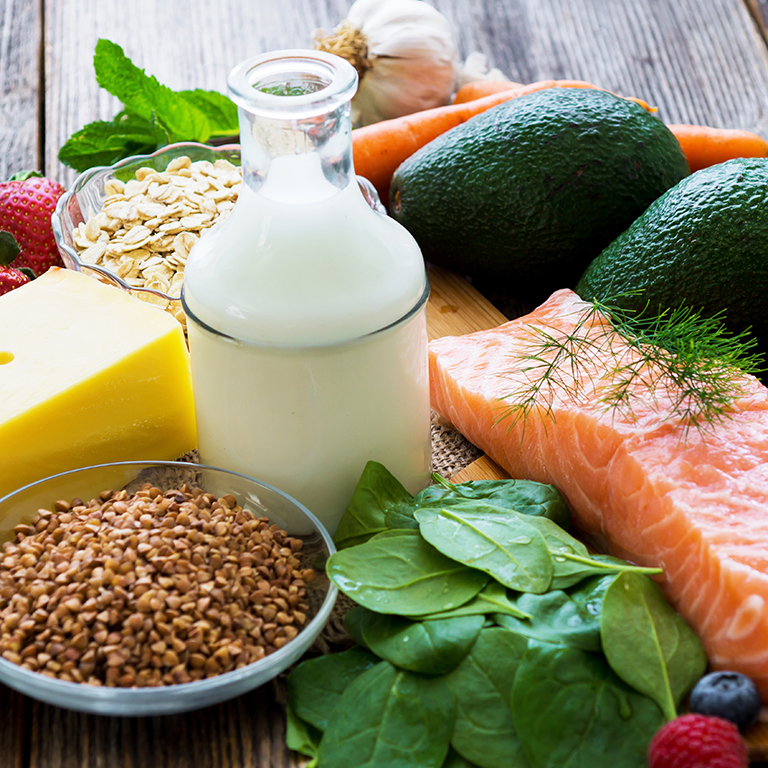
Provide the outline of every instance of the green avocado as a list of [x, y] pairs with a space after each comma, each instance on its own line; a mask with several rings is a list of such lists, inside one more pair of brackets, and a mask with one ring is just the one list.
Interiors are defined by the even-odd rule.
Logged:
[[427, 261], [472, 276], [492, 279], [499, 292], [539, 299], [559, 288], [573, 287], [589, 262], [659, 196], [690, 173], [678, 140], [659, 119], [632, 101], [595, 89], [551, 88], [507, 101], [444, 133], [403, 162], [394, 175], [390, 195], [390, 214], [414, 235]]
[[768, 351], [768, 159], [735, 159], [697, 171], [661, 196], [590, 264], [576, 286], [576, 292], [584, 299], [611, 299], [620, 306], [640, 312], [647, 304], [649, 312], [678, 307], [684, 304], [708, 317], [723, 312], [721, 319], [729, 332], [738, 333], [750, 328], [762, 352]]

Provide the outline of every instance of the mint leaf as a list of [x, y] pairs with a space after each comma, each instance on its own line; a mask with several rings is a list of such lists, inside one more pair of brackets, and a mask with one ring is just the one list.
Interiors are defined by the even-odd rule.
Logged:
[[237, 106], [226, 96], [215, 91], [208, 91], [197, 89], [178, 92], [184, 99], [205, 114], [209, 121], [211, 136], [222, 137], [231, 136], [236, 138], [239, 132], [238, 113]]
[[100, 39], [97, 43], [94, 58], [94, 66], [98, 84], [120, 99], [128, 110], [150, 121], [153, 110], [162, 121], [174, 141], [185, 140], [206, 141], [210, 135], [210, 124], [205, 114], [179, 94], [158, 82], [155, 77], [146, 75], [144, 71], [133, 64], [120, 46], [106, 39]]
[[110, 165], [126, 157], [137, 154], [147, 154], [168, 143], [167, 134], [150, 121], [127, 112], [121, 112], [111, 121], [94, 121], [72, 135], [59, 150], [58, 157], [61, 162], [80, 172], [96, 166]]
[[120, 46], [106, 39], [100, 39], [97, 43], [94, 56], [94, 66], [98, 84], [123, 103], [123, 110], [111, 121], [96, 121], [75, 132], [60, 149], [58, 155], [60, 161], [80, 172], [95, 166], [108, 165], [135, 154], [148, 154], [170, 143], [185, 141], [207, 142], [211, 140], [238, 136], [238, 109], [229, 98], [216, 91], [195, 90], [173, 91], [132, 63]]

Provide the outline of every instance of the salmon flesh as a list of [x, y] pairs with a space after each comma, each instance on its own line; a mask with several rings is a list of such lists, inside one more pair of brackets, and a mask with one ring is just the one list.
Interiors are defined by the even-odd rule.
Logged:
[[[583, 323], [590, 305], [581, 301], [573, 292], [561, 289], [531, 313], [488, 331], [437, 339], [430, 343], [430, 384], [433, 409], [512, 476], [553, 484], [562, 492], [571, 509], [575, 526], [590, 540], [600, 542], [613, 554], [640, 565], [663, 568], [660, 582], [670, 602], [702, 638], [712, 668], [737, 670], [755, 679], [765, 703], [768, 699], [768, 389], [746, 373], [738, 379], [741, 391], [724, 417], [705, 429], [692, 428], [681, 419], [674, 391], [634, 382], [629, 408], [606, 404], [605, 394], [616, 381], [617, 362], [631, 360], [632, 351], [614, 340], [606, 349], [607, 322], [598, 315]], [[540, 374], [565, 339], [577, 331], [586, 339], [580, 358], [567, 354], [543, 384]], [[518, 409], [525, 401], [530, 405], [526, 412]]]

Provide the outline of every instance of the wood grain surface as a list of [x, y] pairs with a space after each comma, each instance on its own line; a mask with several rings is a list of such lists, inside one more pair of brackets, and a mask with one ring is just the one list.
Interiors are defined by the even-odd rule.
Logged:
[[0, 0], [0, 182], [15, 172], [29, 168], [39, 168], [43, 166], [42, 147], [42, 126], [40, 121], [43, 111], [40, 98], [42, 27], [41, 4], [28, 0]]
[[[19, 169], [36, 167], [69, 186], [77, 174], [58, 163], [57, 151], [71, 134], [92, 120], [112, 118], [120, 108], [116, 100], [96, 84], [92, 63], [94, 47], [101, 36], [120, 44], [134, 63], [173, 88], [201, 88], [225, 91], [227, 73], [242, 59], [271, 49], [309, 46], [315, 27], [333, 28], [345, 15], [350, 0], [27, 0], [0, 0], [0, 181]], [[584, 79], [618, 93], [640, 97], [659, 107], [659, 116], [667, 122], [699, 123], [752, 130], [768, 138], [768, 0], [431, 0], [449, 18], [464, 57], [478, 50], [513, 80], [527, 82], [548, 78]], [[293, 768], [300, 763], [284, 746], [284, 718], [279, 688], [269, 685], [225, 704], [184, 715], [153, 718], [117, 718], [88, 716], [37, 703], [0, 685], [0, 768], [110, 768], [114, 766], [178, 768]], [[467, 283], [433, 271], [429, 319], [432, 336], [466, 332], [503, 321], [504, 315]], [[470, 298], [480, 309], [479, 317], [463, 310]], [[489, 471], [482, 462], [466, 472]]]
[[[330, 29], [343, 18], [351, 0], [216, 0], [133, 0], [129, 3], [107, 0], [0, 0], [0, 179], [21, 167], [36, 165], [68, 185], [76, 175], [57, 161], [58, 148], [73, 132], [92, 120], [112, 118], [119, 108], [117, 101], [96, 85], [92, 63], [93, 51], [99, 36], [120, 44], [136, 64], [172, 88], [204, 88], [225, 91], [228, 71], [243, 58], [271, 49], [309, 46], [314, 28]], [[507, 0], [480, 3], [469, 0], [433, 0], [451, 22], [463, 56], [478, 50], [512, 79], [523, 82], [546, 78], [581, 78], [626, 95], [637, 95], [658, 106], [660, 117], [669, 122], [688, 122], [749, 129], [768, 137], [768, 55], [761, 27], [768, 17], [767, 0], [667, 0], [649, 3], [632, 0]], [[44, 91], [38, 104], [38, 53], [44, 51]], [[38, 136], [43, 140], [42, 154], [38, 154]]]

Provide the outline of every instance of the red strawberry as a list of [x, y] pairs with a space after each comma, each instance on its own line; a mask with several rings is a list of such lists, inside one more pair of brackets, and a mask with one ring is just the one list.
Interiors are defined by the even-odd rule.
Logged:
[[16, 268], [29, 267], [36, 275], [40, 275], [52, 266], [63, 266], [53, 234], [51, 226], [51, 216], [58, 200], [65, 191], [61, 185], [34, 172], [25, 172], [15, 176], [9, 181], [0, 184], [0, 229], [9, 232], [16, 240], [20, 248], [20, 254], [15, 258], [12, 266]]
[[19, 252], [19, 247], [15, 240], [8, 232], [0, 231], [0, 296], [28, 282], [36, 276], [28, 268], [16, 269], [8, 266]]
[[749, 763], [747, 746], [735, 724], [722, 718], [697, 714], [687, 714], [676, 718], [665, 725], [654, 737], [649, 747], [648, 758], [648, 768], [748, 768]]

